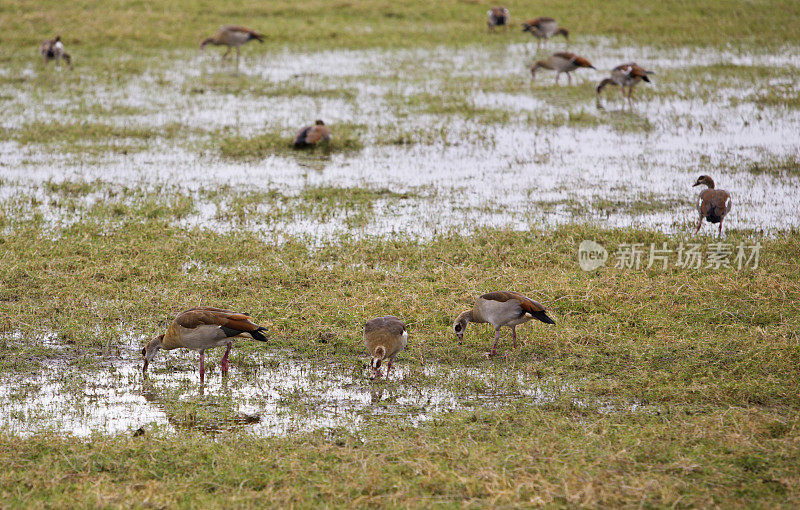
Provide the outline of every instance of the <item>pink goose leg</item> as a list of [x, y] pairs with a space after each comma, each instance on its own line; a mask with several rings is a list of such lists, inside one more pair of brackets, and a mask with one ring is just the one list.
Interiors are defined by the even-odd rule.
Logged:
[[223, 356], [221, 361], [221, 365], [222, 375], [224, 376], [228, 374], [229, 365], [228, 364], [228, 359], [232, 346], [232, 342], [228, 342], [227, 345], [226, 350]]
[[489, 354], [489, 356], [496, 356], [497, 354], [496, 348], [500, 339], [500, 333], [499, 329], [495, 329], [495, 341], [493, 345]]
[[204, 358], [204, 350], [200, 350], [200, 379], [201, 383], [204, 382], [205, 367]]

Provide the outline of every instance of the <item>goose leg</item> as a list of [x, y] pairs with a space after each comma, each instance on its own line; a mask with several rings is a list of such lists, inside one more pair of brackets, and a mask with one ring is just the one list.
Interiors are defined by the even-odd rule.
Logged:
[[701, 216], [698, 221], [695, 233], [698, 233], [701, 227], [703, 221], [703, 217]]
[[240, 51], [238, 45], [236, 48], [236, 72], [238, 75], [239, 67]]
[[512, 329], [513, 349], [516, 350], [517, 346], [517, 336], [515, 328], [515, 326], [513, 326]]
[[391, 370], [393, 362], [393, 359], [389, 359], [387, 366], [387, 369], [385, 379], [388, 380], [389, 378], [389, 374]]
[[720, 221], [718, 232], [718, 237], [721, 237], [722, 229], [722, 221]]
[[199, 365], [200, 373], [200, 379], [201, 383], [204, 382], [205, 367], [204, 358], [204, 351], [201, 350], [200, 353]]
[[222, 60], [225, 60], [229, 55], [231, 51], [231, 47], [229, 46], [226, 51], [222, 56]]
[[500, 330], [496, 328], [495, 333], [495, 341], [489, 353], [489, 356], [496, 356], [497, 354], [496, 348], [499, 342], [500, 338]]
[[228, 359], [232, 346], [232, 342], [228, 342], [227, 345], [226, 350], [223, 356], [221, 361], [221, 365], [222, 375], [224, 376], [228, 374], [228, 370], [229, 368], [228, 363]]
[[555, 82], [557, 86], [559, 82], [560, 72], [561, 71], [558, 71], [556, 72], [555, 81]]
[[571, 85], [571, 75], [568, 71], [566, 74], [567, 74], [568, 80], [568, 85]]

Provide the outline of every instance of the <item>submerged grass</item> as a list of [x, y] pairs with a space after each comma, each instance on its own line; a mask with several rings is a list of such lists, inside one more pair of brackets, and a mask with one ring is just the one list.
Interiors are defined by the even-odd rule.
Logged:
[[750, 162], [746, 167], [747, 171], [754, 174], [766, 174], [778, 176], [796, 176], [800, 175], [800, 155], [797, 154], [783, 157], [769, 156], [763, 160]]
[[232, 221], [241, 224], [256, 221], [269, 224], [273, 222], [311, 220], [325, 222], [335, 218], [344, 218], [346, 225], [352, 227], [362, 226], [372, 219], [373, 208], [376, 201], [381, 200], [388, 203], [420, 196], [413, 193], [399, 193], [386, 189], [378, 190], [356, 187], [318, 186], [306, 186], [296, 195], [288, 195], [276, 190], [230, 194], [226, 192], [215, 192], [213, 199], [217, 207], [216, 220], [226, 222]]
[[269, 82], [260, 77], [252, 77], [245, 75], [235, 75], [228, 73], [216, 73], [209, 75], [203, 75], [199, 81], [193, 81], [184, 85], [184, 91], [191, 94], [202, 94], [209, 92], [220, 94], [248, 94], [256, 96], [273, 97], [299, 97], [322, 98], [335, 98], [349, 100], [355, 99], [357, 93], [350, 89], [334, 86], [326, 86], [313, 83], [299, 83], [295, 80], [279, 82]]

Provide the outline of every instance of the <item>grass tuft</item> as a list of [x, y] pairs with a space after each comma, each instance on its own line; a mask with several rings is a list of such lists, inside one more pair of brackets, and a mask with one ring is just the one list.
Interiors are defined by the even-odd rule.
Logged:
[[360, 150], [364, 147], [361, 136], [363, 129], [360, 125], [341, 123], [329, 126], [333, 136], [330, 142], [300, 149], [295, 149], [292, 144], [294, 136], [290, 137], [284, 133], [273, 131], [249, 137], [239, 136], [229, 136], [224, 138], [220, 145], [220, 152], [225, 157], [233, 159], [260, 159], [272, 155], [286, 155], [308, 153], [324, 155], [343, 152], [352, 152]]

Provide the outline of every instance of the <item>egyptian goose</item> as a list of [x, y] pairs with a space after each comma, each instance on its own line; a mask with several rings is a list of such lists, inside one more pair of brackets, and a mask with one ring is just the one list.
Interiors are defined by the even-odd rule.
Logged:
[[715, 184], [712, 178], [707, 175], [701, 175], [693, 186], [697, 186], [705, 184], [708, 187], [700, 193], [697, 204], [697, 209], [699, 213], [699, 219], [697, 224], [696, 233], [699, 232], [704, 218], [711, 223], [719, 223], [718, 236], [721, 236], [723, 219], [730, 212], [732, 205], [731, 195], [727, 191], [719, 189], [715, 189]]
[[45, 64], [52, 60], [54, 60], [58, 64], [59, 59], [63, 59], [69, 66], [71, 69], [71, 56], [64, 50], [64, 46], [59, 34], [53, 39], [44, 41], [41, 45], [39, 51], [44, 58]]
[[315, 124], [311, 126], [303, 126], [298, 132], [293, 142], [293, 146], [296, 148], [302, 148], [312, 146], [321, 141], [328, 142], [333, 138], [329, 129], [322, 120], [316, 120]]
[[506, 326], [511, 328], [514, 346], [516, 350], [516, 334], [515, 327], [528, 321], [534, 319], [550, 324], [556, 324], [547, 314], [546, 310], [541, 304], [519, 293], [504, 291], [498, 291], [485, 294], [477, 298], [473, 308], [462, 313], [457, 317], [453, 325], [454, 331], [461, 344], [468, 322], [481, 323], [491, 323], [495, 330], [495, 341], [489, 354], [494, 357], [497, 353], [496, 348], [500, 338], [500, 328]]
[[537, 45], [537, 50], [541, 49], [542, 41], [547, 41], [551, 37], [562, 34], [567, 41], [569, 33], [567, 29], [559, 28], [556, 20], [550, 17], [538, 17], [522, 24], [523, 32], [528, 32], [538, 40]]
[[160, 335], [153, 339], [142, 349], [143, 363], [143, 373], [145, 373], [149, 364], [155, 356], [159, 349], [169, 350], [183, 348], [199, 351], [200, 355], [200, 380], [204, 381], [205, 366], [204, 359], [205, 350], [223, 345], [227, 346], [221, 361], [221, 368], [224, 376], [228, 371], [228, 357], [232, 347], [232, 342], [234, 338], [245, 334], [258, 341], [266, 342], [267, 338], [262, 332], [267, 330], [253, 323], [247, 314], [211, 307], [196, 307], [180, 313], [175, 318], [165, 334]]
[[555, 81], [557, 85], [561, 73], [566, 73], [568, 77], [568, 83], [571, 84], [571, 72], [580, 67], [596, 69], [588, 60], [573, 53], [567, 52], [558, 52], [553, 54], [543, 61], [538, 61], [530, 67], [532, 79], [535, 79], [536, 71], [541, 68], [557, 71]]
[[498, 6], [492, 8], [487, 11], [487, 23], [489, 31], [494, 31], [495, 26], [503, 26], [505, 31], [507, 30], [510, 17], [510, 12], [505, 6]]
[[370, 379], [380, 377], [380, 367], [383, 360], [388, 360], [386, 376], [387, 380], [393, 363], [394, 357], [407, 346], [407, 340], [408, 336], [404, 322], [398, 318], [393, 316], [372, 318], [364, 325], [364, 343], [372, 357]]
[[639, 66], [635, 63], [627, 63], [618, 66], [611, 70], [611, 78], [606, 78], [602, 80], [596, 89], [598, 106], [600, 103], [600, 95], [604, 87], [610, 84], [620, 86], [624, 97], [625, 97], [625, 88], [628, 87], [627, 99], [630, 106], [632, 106], [632, 92], [635, 85], [642, 81], [650, 83], [648, 75], [652, 73]]
[[236, 68], [238, 73], [240, 53], [239, 47], [252, 40], [257, 40], [263, 43], [263, 35], [253, 30], [244, 27], [227, 25], [221, 27], [214, 35], [203, 40], [200, 45], [202, 52], [207, 44], [220, 45], [227, 46], [227, 50], [222, 57], [224, 59], [228, 56], [232, 48], [236, 50]]

